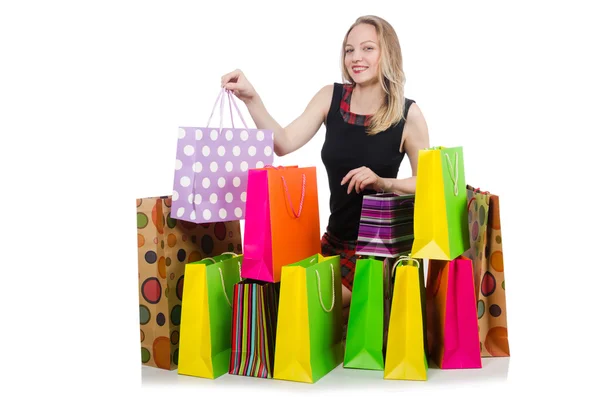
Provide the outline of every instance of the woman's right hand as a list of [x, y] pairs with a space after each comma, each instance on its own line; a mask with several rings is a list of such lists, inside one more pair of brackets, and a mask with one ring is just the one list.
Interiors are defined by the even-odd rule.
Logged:
[[233, 71], [222, 76], [221, 81], [221, 86], [233, 92], [235, 96], [245, 103], [246, 105], [258, 97], [258, 95], [256, 91], [252, 85], [247, 79], [241, 70], [237, 69]]

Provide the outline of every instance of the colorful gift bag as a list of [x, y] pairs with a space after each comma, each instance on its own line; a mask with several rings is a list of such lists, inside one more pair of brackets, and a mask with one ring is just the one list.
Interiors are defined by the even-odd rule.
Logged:
[[429, 259], [452, 260], [465, 252], [469, 247], [466, 188], [462, 147], [449, 148], [441, 147], [435, 147], [419, 151], [415, 199], [414, 222], [414, 239], [411, 256], [417, 258]]
[[280, 286], [281, 290], [276, 337], [274, 379], [311, 383], [316, 382], [343, 362], [341, 280], [339, 256], [325, 257], [317, 254], [297, 263], [283, 266]]
[[355, 278], [350, 306], [343, 367], [348, 368], [378, 370], [384, 370], [383, 338], [384, 334], [384, 263], [374, 258], [356, 260]]
[[430, 357], [440, 369], [455, 369], [478, 368], [482, 367], [479, 345], [478, 327], [472, 261], [460, 255], [457, 259], [450, 261], [430, 260], [428, 269], [427, 286], [427, 331], [430, 344], [428, 348]]
[[464, 255], [473, 261], [474, 266], [475, 288], [477, 299], [477, 312], [479, 323], [479, 332], [480, 348], [482, 357], [503, 356], [510, 356], [507, 327], [505, 284], [499, 208], [499, 197], [488, 192], [482, 192], [467, 185], [468, 205], [468, 215], [470, 235], [470, 248]]
[[240, 281], [240, 273], [242, 256], [226, 254], [186, 264], [184, 275], [186, 286], [183, 296], [182, 304], [178, 374], [214, 379], [226, 373], [229, 366], [229, 359], [231, 352], [232, 294], [234, 285]]
[[361, 255], [393, 258], [410, 252], [413, 241], [414, 195], [399, 195], [392, 193], [380, 193], [363, 196], [362, 207], [356, 249], [356, 254]]
[[235, 285], [233, 299], [233, 316], [231, 336], [231, 352], [229, 374], [263, 378], [273, 378], [275, 340], [277, 323], [277, 312], [279, 300], [280, 283], [271, 283], [249, 280], [245, 280]]
[[319, 214], [316, 171], [315, 167], [300, 168], [296, 166], [291, 167], [267, 167], [263, 169], [253, 169], [249, 171], [247, 213], [244, 232], [244, 260], [242, 264], [242, 277], [267, 282], [280, 282], [281, 267], [296, 262], [321, 251]]
[[178, 361], [184, 273], [186, 263], [200, 260], [213, 255], [217, 252], [234, 251], [238, 253], [242, 251], [240, 221], [220, 222], [200, 225], [171, 218], [170, 213], [172, 201], [170, 196], [137, 199], [138, 260], [141, 349], [142, 364], [170, 370], [177, 368]]
[[428, 364], [426, 350], [426, 325], [424, 313], [424, 277], [421, 263], [416, 259], [405, 256], [401, 256], [392, 268], [393, 278], [393, 294], [388, 333], [384, 372], [384, 379], [392, 380], [427, 380]]
[[[260, 168], [273, 163], [273, 131], [248, 128], [230, 92], [222, 90], [214, 106], [221, 98], [221, 121], [219, 127], [209, 127], [212, 113], [206, 127], [180, 127], [177, 145], [173, 193], [172, 217], [196, 223], [223, 221], [244, 219], [246, 210], [247, 184], [248, 169]], [[237, 110], [240, 118], [244, 124], [244, 128], [222, 128], [223, 99], [227, 96], [230, 101], [230, 112], [232, 102]], [[231, 119], [233, 127], [233, 113]]]

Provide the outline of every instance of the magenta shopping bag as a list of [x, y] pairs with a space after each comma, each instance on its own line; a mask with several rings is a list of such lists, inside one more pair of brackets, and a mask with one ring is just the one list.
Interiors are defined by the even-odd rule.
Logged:
[[280, 281], [282, 267], [299, 261], [307, 257], [320, 253], [321, 247], [316, 167], [281, 166], [276, 168], [268, 166], [262, 169], [253, 169], [249, 171], [247, 213], [244, 228], [244, 258], [241, 265], [241, 276], [245, 278], [273, 283]]
[[[245, 219], [248, 170], [254, 168], [262, 168], [273, 163], [273, 132], [269, 130], [254, 129], [248, 128], [230, 91], [223, 89], [216, 101], [206, 127], [180, 127], [177, 145], [175, 171], [172, 199], [171, 217], [195, 223], [204, 223]], [[232, 128], [223, 128], [223, 103], [226, 96], [229, 100]], [[220, 99], [220, 127], [209, 127], [215, 109]], [[232, 107], [234, 105], [245, 128], [233, 128], [233, 115]]]
[[430, 357], [440, 369], [453, 369], [482, 368], [479, 340], [477, 309], [473, 273], [473, 266], [471, 260], [462, 256], [451, 261], [439, 260], [429, 260], [426, 294], [427, 327]]
[[243, 260], [242, 271], [242, 277], [258, 280], [265, 280], [270, 281], [274, 280], [273, 261], [273, 249], [271, 235], [271, 229], [269, 199], [268, 176], [267, 172], [258, 172], [258, 170], [249, 171], [248, 195], [251, 199], [248, 208], [249, 210], [245, 220], [245, 235], [243, 252], [250, 252], [250, 259]]

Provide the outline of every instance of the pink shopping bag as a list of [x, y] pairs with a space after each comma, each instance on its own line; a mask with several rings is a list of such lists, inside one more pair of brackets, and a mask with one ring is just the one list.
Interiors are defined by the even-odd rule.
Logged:
[[440, 369], [453, 369], [482, 368], [480, 353], [477, 312], [472, 261], [465, 257], [460, 256], [452, 261], [436, 260], [429, 260], [426, 294], [427, 298], [426, 308], [429, 350], [430, 357]]
[[249, 169], [247, 213], [244, 228], [244, 259], [242, 263], [242, 277], [257, 280], [276, 283], [280, 281], [282, 266], [298, 262], [304, 258], [321, 253], [316, 167], [301, 168], [294, 166], [276, 168], [271, 166], [260, 169]]

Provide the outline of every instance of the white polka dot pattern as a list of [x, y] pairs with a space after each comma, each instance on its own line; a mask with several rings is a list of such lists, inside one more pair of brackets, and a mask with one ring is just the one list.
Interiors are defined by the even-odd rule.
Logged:
[[248, 170], [273, 164], [273, 131], [241, 128], [224, 128], [219, 135], [219, 128], [179, 127], [178, 132], [177, 149], [171, 214], [173, 218], [198, 223], [218, 222], [245, 219], [246, 197]]

